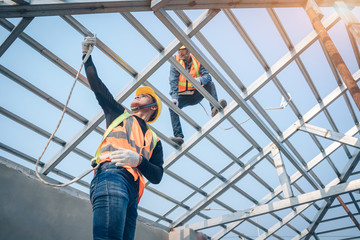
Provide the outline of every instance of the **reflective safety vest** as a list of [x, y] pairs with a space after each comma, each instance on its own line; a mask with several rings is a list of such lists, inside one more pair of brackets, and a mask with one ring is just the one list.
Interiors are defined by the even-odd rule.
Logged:
[[[114, 151], [120, 148], [131, 150], [137, 153], [147, 159], [151, 158], [153, 151], [156, 145], [159, 140], [154, 132], [147, 126], [148, 130], [146, 132], [144, 137], [143, 132], [137, 120], [128, 112], [125, 112], [122, 114], [110, 124], [105, 133], [102, 143], [101, 143], [95, 156], [97, 163], [101, 163], [111, 161], [109, 154]], [[145, 181], [143, 177], [137, 168], [128, 166], [122, 166], [133, 175], [135, 181], [139, 180], [139, 193], [138, 200], [139, 202], [145, 187]], [[122, 122], [122, 126], [118, 125]]]
[[[182, 92], [189, 90], [195, 90], [195, 89], [187, 79], [181, 74], [179, 76], [178, 87], [178, 91], [179, 93]], [[192, 59], [192, 63], [189, 74], [196, 78], [201, 76], [199, 73], [200, 66], [201, 66], [199, 61], [191, 54], [190, 55]], [[176, 59], [185, 69], [185, 64], [183, 60], [180, 59], [179, 55], [176, 55]]]

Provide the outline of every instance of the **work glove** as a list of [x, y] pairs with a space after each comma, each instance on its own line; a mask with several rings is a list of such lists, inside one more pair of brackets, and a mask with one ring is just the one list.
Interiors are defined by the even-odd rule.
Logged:
[[136, 167], [141, 163], [140, 160], [140, 155], [137, 153], [133, 151], [127, 149], [119, 148], [118, 150], [114, 151], [110, 154], [110, 158], [112, 163], [115, 163], [116, 166], [125, 166]]
[[194, 79], [198, 81], [197, 82], [201, 85], [202, 84], [201, 81], [201, 77], [198, 77]]
[[95, 46], [96, 42], [96, 37], [91, 37], [87, 36], [89, 37], [85, 37], [83, 42], [82, 43], [82, 48], [83, 54], [86, 54], [89, 50], [90, 46]]
[[176, 99], [172, 99], [172, 101], [177, 107], [178, 105], [178, 100]]

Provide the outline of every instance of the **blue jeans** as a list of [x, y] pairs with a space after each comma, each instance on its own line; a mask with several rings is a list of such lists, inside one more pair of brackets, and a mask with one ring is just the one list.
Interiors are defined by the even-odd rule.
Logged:
[[[180, 104], [177, 106], [181, 109], [184, 107], [191, 105], [195, 105], [201, 102], [204, 97], [196, 90], [195, 90], [193, 95], [179, 95], [178, 102]], [[171, 120], [173, 131], [175, 137], [184, 137], [182, 130], [182, 129], [179, 116], [173, 111], [169, 108], [170, 112]], [[214, 97], [218, 102], [218, 99], [214, 83], [210, 80], [204, 87], [209, 93], [212, 97]], [[212, 109], [213, 107], [211, 103], [210, 104], [210, 108]]]
[[138, 181], [135, 182], [132, 175], [124, 168], [116, 166], [109, 162], [104, 163], [96, 170], [95, 175], [91, 182], [90, 189], [90, 199], [93, 209], [93, 240], [133, 240], [134, 238], [136, 225], [138, 200]]

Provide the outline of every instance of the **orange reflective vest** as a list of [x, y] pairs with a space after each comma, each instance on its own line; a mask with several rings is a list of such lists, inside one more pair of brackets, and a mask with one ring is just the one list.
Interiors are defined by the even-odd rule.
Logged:
[[[147, 126], [148, 130], [146, 132], [144, 137], [143, 132], [137, 120], [128, 112], [124, 112], [124, 113], [114, 120], [114, 122], [118, 119], [120, 120], [112, 130], [108, 134], [99, 146], [100, 152], [97, 162], [101, 163], [111, 161], [109, 154], [119, 148], [122, 148], [134, 151], [135, 152], [147, 159], [150, 159], [156, 144], [159, 140], [154, 132]], [[137, 168], [128, 166], [122, 166], [129, 172], [133, 175], [135, 181], [139, 180], [139, 193], [138, 200], [139, 202], [145, 187], [145, 181], [143, 177]], [[118, 124], [122, 122], [122, 127]]]
[[[195, 89], [187, 79], [181, 74], [179, 76], [178, 87], [178, 91], [179, 93], [182, 92], [189, 90], [195, 90]], [[200, 66], [201, 66], [199, 61], [191, 54], [190, 55], [192, 59], [192, 63], [189, 74], [196, 78], [201, 76], [199, 73]], [[185, 69], [185, 64], [183, 60], [180, 59], [179, 55], [176, 55], [176, 59]]]

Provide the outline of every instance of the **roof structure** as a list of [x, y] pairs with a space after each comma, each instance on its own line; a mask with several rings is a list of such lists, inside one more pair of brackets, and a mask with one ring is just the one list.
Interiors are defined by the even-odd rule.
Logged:
[[[84, 0], [1, 0], [0, 5], [0, 44], [1, 117], [0, 152], [1, 158], [7, 159], [32, 169], [57, 124], [81, 61], [81, 42], [85, 36], [97, 36], [98, 40], [92, 56], [100, 76], [119, 102], [128, 107], [137, 88], [142, 85], [151, 86], [163, 101], [163, 113], [151, 127], [162, 141], [164, 150], [164, 178], [158, 186], [148, 183], [139, 207], [139, 215], [170, 228], [188, 227], [202, 232], [214, 239], [360, 239], [359, 208], [360, 195], [359, 112], [356, 87], [360, 77], [360, 1], [250, 0], [185, 1], [169, 0], [88, 1]], [[61, 182], [67, 182], [87, 169], [105, 129], [104, 116], [89, 86], [85, 76], [80, 74], [62, 124], [52, 141], [40, 164], [40, 172]], [[210, 73], [216, 86], [219, 98], [227, 99], [228, 105], [224, 109], [188, 74], [174, 58], [178, 48], [184, 44]], [[169, 96], [169, 69], [170, 63], [182, 72], [204, 97], [204, 110], [198, 105], [180, 109], [173, 104]], [[186, 139], [181, 147], [168, 140], [172, 133], [168, 107], [180, 115]], [[87, 193], [92, 174], [75, 183], [75, 187]], [[208, 117], [208, 101], [221, 111], [214, 118]]]

